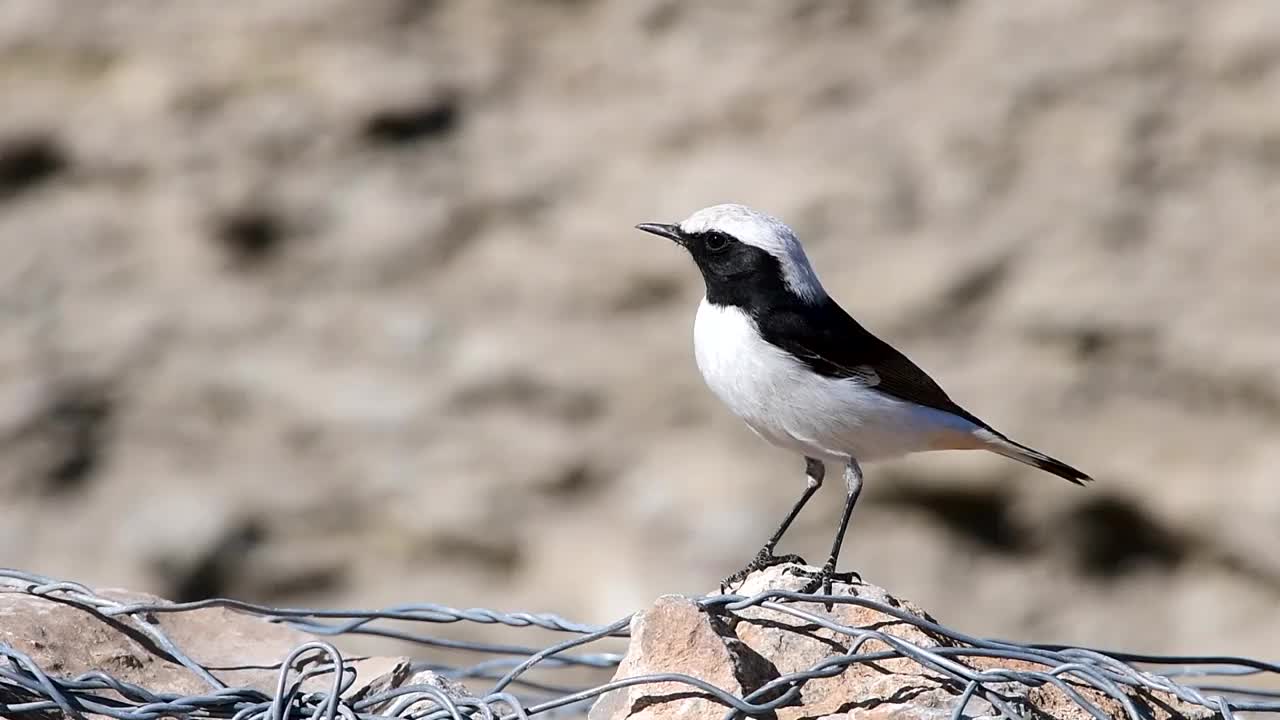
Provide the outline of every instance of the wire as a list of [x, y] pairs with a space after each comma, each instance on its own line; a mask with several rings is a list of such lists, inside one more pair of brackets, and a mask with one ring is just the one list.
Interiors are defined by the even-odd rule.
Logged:
[[[129, 625], [154, 642], [153, 652], [188, 668], [208, 686], [206, 692], [185, 696], [152, 690], [119, 680], [101, 669], [70, 678], [51, 675], [18, 649], [0, 642], [0, 716], [18, 718], [105, 716], [122, 720], [158, 720], [171, 717], [252, 720], [415, 718], [423, 720], [521, 720], [584, 715], [591, 702], [608, 692], [653, 683], [678, 683], [726, 707], [725, 720], [767, 716], [797, 700], [807, 682], [838, 675], [851, 667], [898, 659], [912, 661], [956, 696], [952, 718], [963, 718], [978, 699], [1006, 717], [1023, 717], [1026, 702], [1010, 689], [1051, 686], [1097, 720], [1113, 717], [1097, 703], [1108, 698], [1131, 720], [1145, 720], [1152, 715], [1142, 699], [1157, 691], [1230, 720], [1240, 712], [1280, 714], [1280, 690], [1231, 684], [1237, 680], [1280, 679], [1280, 664], [1246, 658], [1215, 656], [1153, 656], [1047, 644], [1025, 644], [971, 636], [880, 602], [858, 597], [770, 591], [748, 597], [721, 593], [694, 599], [704, 613], [732, 614], [760, 607], [847, 637], [848, 652], [828, 657], [807, 669], [778, 677], [742, 696], [685, 673], [657, 673], [579, 686], [563, 678], [614, 672], [623, 658], [595, 644], [629, 635], [630, 616], [606, 625], [579, 624], [553, 614], [453, 608], [435, 604], [407, 604], [379, 610], [323, 610], [269, 607], [225, 599], [185, 603], [128, 603], [102, 596], [83, 585], [0, 568], [0, 590], [48, 598]], [[278, 665], [274, 694], [228, 686], [181, 648], [151, 617], [215, 607], [232, 609], [327, 638], [370, 634], [414, 643], [425, 651], [444, 648], [488, 656], [478, 662], [453, 667], [434, 658], [414, 663], [414, 669], [430, 668], [442, 677], [493, 683], [477, 697], [457, 698], [441, 687], [423, 684], [393, 687], [366, 694], [348, 692], [356, 682], [356, 669], [334, 644], [318, 639], [303, 643]], [[384, 627], [385, 623], [411, 623], [423, 628], [460, 623], [539, 629], [569, 636], [546, 647], [437, 638], [423, 632]], [[799, 606], [805, 603], [858, 605], [890, 616], [939, 640], [936, 647], [924, 647], [874, 627], [851, 627]], [[323, 677], [328, 688], [303, 691], [304, 681]]]

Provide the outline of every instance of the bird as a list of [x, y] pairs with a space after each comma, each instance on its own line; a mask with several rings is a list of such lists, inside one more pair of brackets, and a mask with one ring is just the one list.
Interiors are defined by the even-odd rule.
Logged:
[[799, 454], [805, 461], [805, 490], [749, 565], [725, 579], [722, 589], [758, 569], [786, 563], [806, 564], [798, 555], [777, 555], [774, 551], [792, 523], [824, 481], [828, 462], [843, 467], [845, 501], [828, 559], [806, 587], [808, 593], [822, 586], [829, 595], [850, 518], [863, 486], [862, 464], [937, 450], [983, 450], [1005, 456], [1081, 485], [1093, 479], [1079, 469], [1011, 439], [959, 405], [919, 366], [857, 322], [826, 292], [795, 232], [778, 218], [740, 204], [719, 204], [696, 211], [679, 223], [640, 223], [636, 229], [669, 239], [689, 253], [705, 283], [705, 294], [696, 311], [693, 332], [695, 362], [709, 390], [755, 433], [772, 445]]

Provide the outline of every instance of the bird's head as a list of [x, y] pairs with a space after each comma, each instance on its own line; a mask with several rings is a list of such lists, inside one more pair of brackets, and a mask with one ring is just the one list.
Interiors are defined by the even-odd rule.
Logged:
[[699, 268], [706, 284], [708, 300], [715, 302], [719, 299], [741, 306], [744, 301], [781, 292], [805, 302], [819, 302], [826, 295], [795, 233], [778, 219], [742, 205], [722, 204], [700, 209], [678, 224], [644, 223], [637, 225], [638, 229], [670, 239], [687, 250]]

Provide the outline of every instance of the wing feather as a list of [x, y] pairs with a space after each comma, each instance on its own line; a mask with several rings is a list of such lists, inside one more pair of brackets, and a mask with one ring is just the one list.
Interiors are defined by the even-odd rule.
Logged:
[[822, 305], [791, 308], [776, 308], [755, 318], [767, 342], [789, 352], [820, 374], [830, 377], [854, 379], [893, 397], [958, 415], [988, 429], [986, 424], [956, 404], [932, 378], [903, 354], [864, 328], [829, 297]]

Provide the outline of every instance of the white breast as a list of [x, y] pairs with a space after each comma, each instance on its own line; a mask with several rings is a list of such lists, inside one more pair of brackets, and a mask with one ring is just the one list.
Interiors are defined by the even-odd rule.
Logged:
[[694, 329], [695, 358], [701, 374], [713, 393], [760, 435], [775, 445], [821, 459], [842, 462], [852, 457], [862, 462], [893, 457], [934, 448], [941, 433], [954, 433], [964, 421], [954, 415], [893, 398], [870, 387], [860, 380], [824, 378], [785, 352], [763, 340], [752, 318], [739, 308], [711, 305], [704, 298], [698, 309]]

